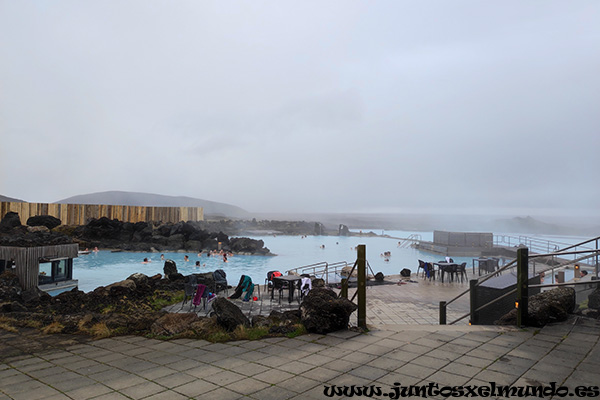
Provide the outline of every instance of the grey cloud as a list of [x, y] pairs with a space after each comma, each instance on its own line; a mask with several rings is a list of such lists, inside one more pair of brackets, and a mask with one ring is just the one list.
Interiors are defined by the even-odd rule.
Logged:
[[[0, 63], [0, 194], [37, 201], [52, 201], [72, 195], [105, 190], [128, 190], [197, 197], [236, 205], [254, 211], [328, 211], [430, 209], [588, 210], [599, 215], [598, 189], [584, 183], [596, 181], [600, 93], [597, 17], [600, 6], [593, 2], [565, 3], [560, 1], [483, 3], [474, 1], [436, 2], [405, 1], [257, 2], [184, 1], [170, 4], [155, 2], [0, 2], [0, 51], [8, 62]], [[25, 137], [32, 142], [25, 153], [17, 151]]]

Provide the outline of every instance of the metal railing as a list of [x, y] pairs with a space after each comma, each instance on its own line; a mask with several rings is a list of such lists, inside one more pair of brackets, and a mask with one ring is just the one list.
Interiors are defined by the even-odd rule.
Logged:
[[333, 274], [341, 277], [341, 272], [343, 268], [348, 267], [348, 263], [345, 261], [340, 261], [332, 263], [324, 262], [325, 261], [303, 266], [291, 269], [285, 272], [288, 274], [295, 274], [297, 275], [308, 274], [324, 280], [326, 284], [329, 284], [329, 275]]
[[[569, 246], [555, 252], [528, 255], [525, 263], [525, 267], [529, 272], [529, 260], [537, 258], [550, 258], [553, 262], [561, 256], [570, 255], [575, 256], [573, 261], [568, 260], [561, 265], [548, 267], [545, 271], [558, 269], [590, 258], [595, 258], [595, 276], [598, 276], [600, 249], [599, 244], [600, 236]], [[510, 295], [515, 294], [518, 289], [513, 290], [481, 306], [476, 308], [473, 294], [478, 286], [500, 273], [511, 268], [517, 267], [518, 259], [516, 259], [499, 269], [481, 277], [470, 281], [470, 287], [449, 301], [439, 301], [440, 315], [439, 320], [441, 324], [446, 324], [446, 315], [448, 305], [449, 305], [468, 293], [471, 294], [470, 312], [449, 323], [451, 325], [464, 319]], [[531, 287], [551, 287], [561, 285], [553, 282], [552, 284], [542, 285], [531, 285]], [[595, 243], [595, 249], [583, 246], [590, 243]], [[586, 250], [576, 250], [582, 246]], [[588, 254], [582, 257], [576, 257], [581, 254]], [[527, 282], [523, 284], [529, 288]], [[567, 251], [572, 249], [576, 249], [574, 251]], [[567, 283], [572, 285], [573, 283]]]
[[[538, 253], [542, 252], [549, 253], [563, 250], [572, 246], [570, 243], [555, 241], [520, 235], [521, 236], [501, 235], [494, 235], [494, 246], [502, 246], [515, 247], [524, 246], [528, 247], [531, 252]], [[574, 246], [582, 247], [584, 242]], [[591, 249], [585, 247], [582, 249]]]
[[397, 246], [399, 248], [405, 248], [410, 246], [414, 244], [414, 243], [421, 242], [423, 237], [419, 234], [411, 234], [409, 237], [405, 238], [398, 238], [400, 239]]

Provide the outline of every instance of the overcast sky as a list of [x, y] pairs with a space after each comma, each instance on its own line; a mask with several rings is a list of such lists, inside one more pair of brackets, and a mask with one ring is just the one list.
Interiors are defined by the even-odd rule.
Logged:
[[255, 212], [340, 212], [450, 210], [454, 212], [558, 212], [600, 215], [600, 2], [596, 1], [283, 1], [0, 1], [0, 194], [35, 202], [52, 202], [74, 195], [113, 190], [189, 196], [236, 205]]

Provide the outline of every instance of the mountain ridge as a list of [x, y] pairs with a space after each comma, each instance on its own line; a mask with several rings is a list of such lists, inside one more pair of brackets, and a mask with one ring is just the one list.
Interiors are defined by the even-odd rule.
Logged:
[[233, 205], [201, 199], [184, 196], [172, 196], [139, 192], [113, 191], [106, 191], [73, 196], [54, 202], [60, 204], [100, 204], [134, 206], [175, 207], [204, 207], [204, 215], [215, 216], [224, 216], [236, 218], [243, 218], [249, 215], [248, 211]]
[[24, 202], [23, 200], [9, 197], [1, 195], [0, 196], [0, 201], [3, 202]]

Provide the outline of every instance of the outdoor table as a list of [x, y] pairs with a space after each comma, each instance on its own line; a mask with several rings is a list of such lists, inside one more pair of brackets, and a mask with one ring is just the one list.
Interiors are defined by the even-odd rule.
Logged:
[[296, 288], [298, 284], [302, 278], [301, 276], [291, 275], [284, 275], [272, 278], [273, 283], [274, 287], [271, 294], [271, 300], [273, 300], [274, 294], [274, 289], [278, 287], [282, 287], [287, 281], [289, 290], [288, 301], [290, 304], [293, 300], [293, 295]]
[[446, 271], [451, 267], [457, 268], [459, 264], [455, 263], [441, 262], [438, 263], [433, 263], [433, 264], [438, 266], [439, 267], [439, 271], [441, 278], [442, 284], [444, 281], [444, 272], [450, 273], [450, 271]]

